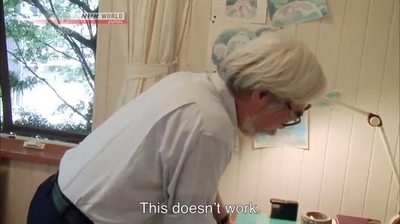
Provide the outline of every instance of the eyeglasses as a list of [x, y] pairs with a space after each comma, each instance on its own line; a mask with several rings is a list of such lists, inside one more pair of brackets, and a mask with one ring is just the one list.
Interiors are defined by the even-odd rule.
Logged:
[[300, 123], [301, 121], [301, 117], [305, 111], [306, 111], [311, 108], [311, 104], [307, 104], [304, 109], [303, 111], [293, 111], [290, 103], [286, 103], [287, 106], [290, 112], [292, 113], [293, 117], [296, 117], [296, 119], [287, 122], [287, 123], [281, 125], [285, 127], [286, 127], [295, 125]]

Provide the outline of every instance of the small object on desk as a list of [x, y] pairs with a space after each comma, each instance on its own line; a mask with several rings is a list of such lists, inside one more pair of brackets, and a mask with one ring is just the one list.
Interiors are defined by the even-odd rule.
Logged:
[[45, 143], [33, 140], [27, 140], [29, 141], [24, 141], [23, 146], [25, 148], [41, 149], [44, 149]]
[[270, 198], [271, 206], [271, 210], [270, 217], [274, 219], [281, 219], [285, 220], [296, 221], [297, 219], [298, 206], [298, 202], [294, 201], [285, 200], [272, 198], [271, 200]]
[[14, 132], [10, 132], [8, 136], [8, 138], [10, 138], [15, 139], [16, 137], [16, 133]]
[[341, 215], [337, 215], [336, 220], [337, 224], [380, 224], [382, 223], [378, 220], [366, 218], [353, 216]]
[[304, 213], [301, 218], [301, 224], [332, 224], [332, 219], [327, 215], [321, 212], [315, 211], [310, 211]]

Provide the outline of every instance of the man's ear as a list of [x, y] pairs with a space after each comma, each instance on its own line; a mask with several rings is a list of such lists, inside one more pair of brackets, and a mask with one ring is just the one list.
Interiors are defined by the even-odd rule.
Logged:
[[272, 101], [274, 97], [273, 96], [270, 92], [266, 91], [258, 90], [253, 90], [252, 94], [251, 95], [251, 99], [253, 103], [254, 104], [259, 108], [264, 108], [268, 103]]

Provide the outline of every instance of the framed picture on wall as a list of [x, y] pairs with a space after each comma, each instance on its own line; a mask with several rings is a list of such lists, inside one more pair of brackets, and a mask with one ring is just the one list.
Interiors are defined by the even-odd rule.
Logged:
[[254, 139], [254, 148], [258, 149], [263, 148], [289, 147], [299, 148], [304, 149], [309, 149], [309, 138], [308, 125], [309, 119], [308, 112], [305, 112], [302, 117], [302, 120], [299, 124], [283, 128], [284, 129], [278, 129], [274, 135], [262, 134], [257, 134]]

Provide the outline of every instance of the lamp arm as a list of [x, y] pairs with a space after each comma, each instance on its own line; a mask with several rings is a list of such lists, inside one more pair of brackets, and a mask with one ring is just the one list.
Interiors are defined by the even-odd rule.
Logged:
[[379, 126], [379, 132], [384, 144], [384, 147], [388, 158], [392, 169], [392, 171], [395, 177], [397, 184], [398, 187], [400, 187], [400, 178], [398, 170], [395, 164], [395, 161], [394, 156], [391, 151], [389, 145], [387, 137], [384, 130], [383, 126]]
[[330, 99], [328, 98], [329, 101], [337, 105], [356, 112], [363, 115], [367, 116], [368, 120], [368, 123], [373, 127], [378, 127], [381, 138], [383, 141], [386, 154], [390, 163], [391, 168], [396, 180], [397, 185], [400, 189], [400, 178], [398, 169], [395, 164], [395, 160], [389, 145], [387, 137], [383, 127], [383, 123], [381, 118], [380, 116], [360, 109], [350, 105], [344, 103], [337, 100]]
[[358, 108], [344, 103], [337, 100], [335, 100], [327, 98], [328, 101], [340, 106], [348, 109], [359, 113], [364, 115], [368, 116], [370, 113], [361, 109]]

